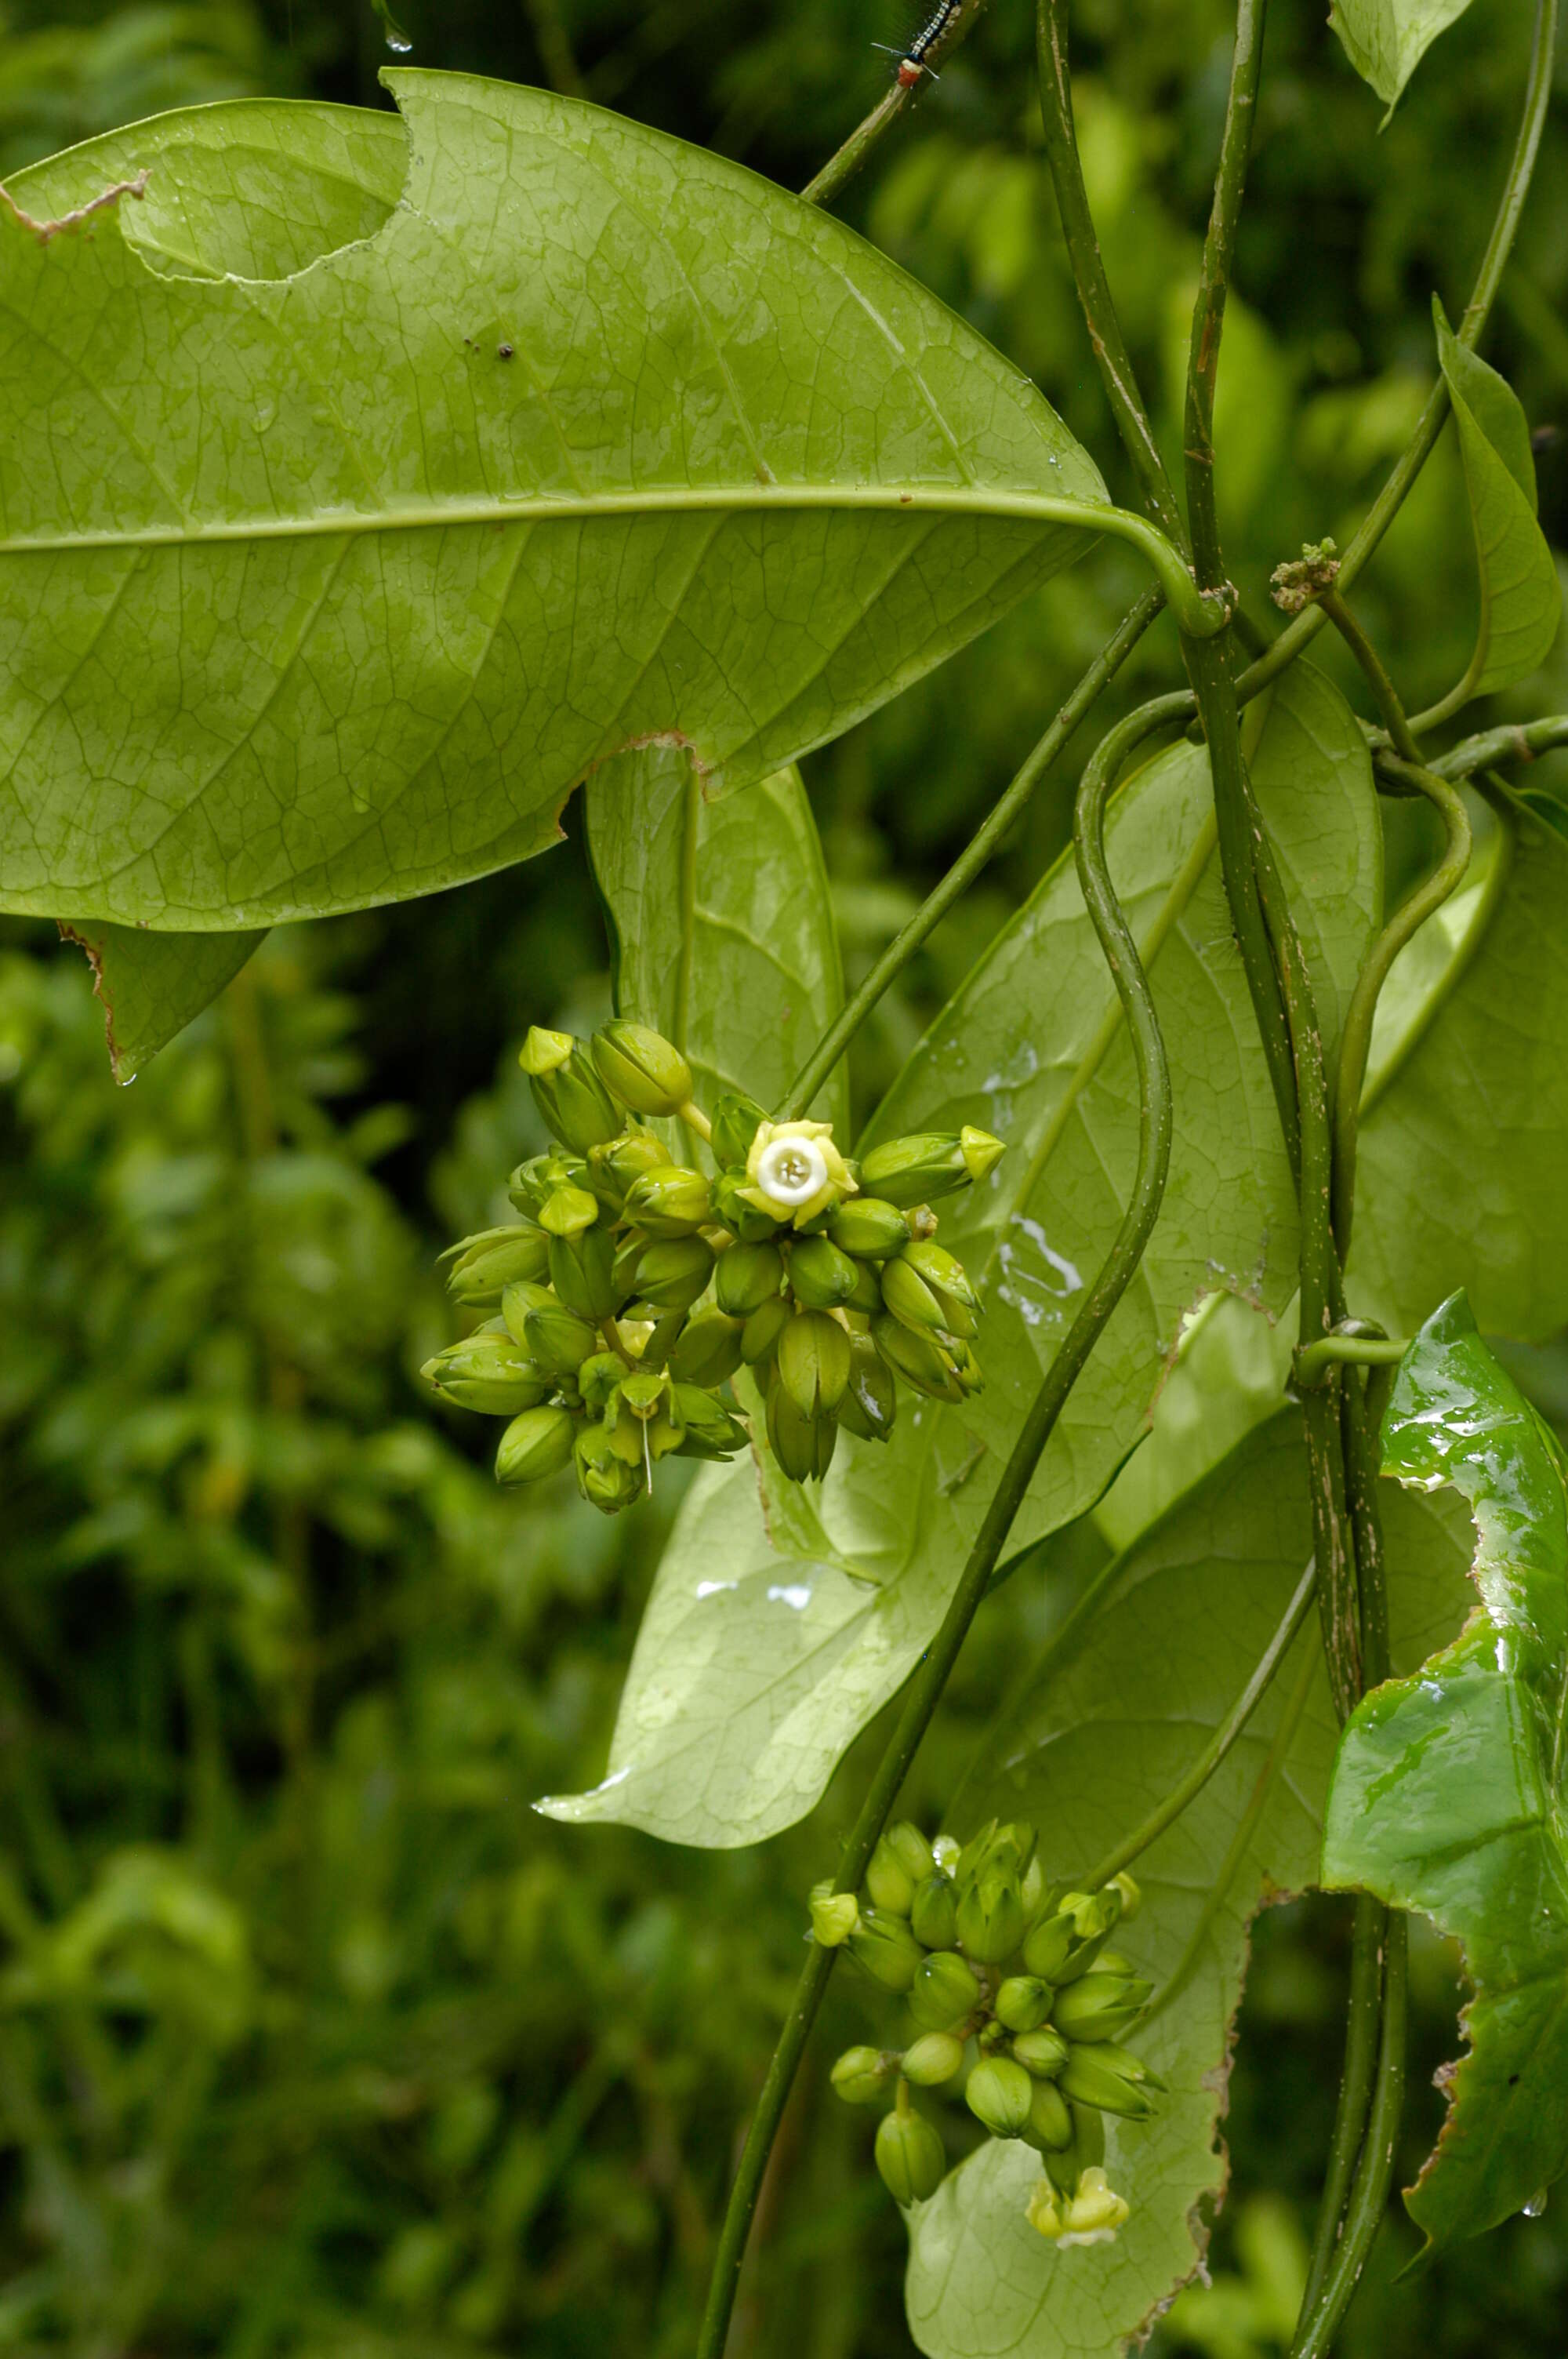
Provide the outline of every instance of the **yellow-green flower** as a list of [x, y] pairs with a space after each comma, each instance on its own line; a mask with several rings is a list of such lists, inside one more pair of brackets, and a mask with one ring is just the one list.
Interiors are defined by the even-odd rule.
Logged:
[[799, 1228], [856, 1190], [856, 1183], [832, 1139], [830, 1125], [804, 1120], [774, 1123], [764, 1120], [758, 1125], [747, 1158], [747, 1186], [738, 1191], [741, 1197], [780, 1224], [792, 1222]]
[[1030, 2224], [1044, 2236], [1065, 2246], [1109, 2243], [1130, 2215], [1130, 2205], [1111, 2188], [1102, 2167], [1090, 2166], [1080, 2172], [1076, 2191], [1070, 2198], [1061, 2198], [1046, 2178], [1039, 2180], [1025, 2212]]

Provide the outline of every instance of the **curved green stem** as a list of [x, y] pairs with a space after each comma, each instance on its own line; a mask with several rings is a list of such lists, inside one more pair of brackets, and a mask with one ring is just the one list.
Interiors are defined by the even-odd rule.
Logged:
[[1451, 897], [1466, 873], [1472, 851], [1471, 830], [1464, 801], [1456, 788], [1418, 762], [1384, 755], [1379, 766], [1430, 799], [1444, 819], [1447, 835], [1444, 855], [1436, 869], [1405, 898], [1379, 934], [1358, 976], [1344, 1021], [1335, 1104], [1333, 1227], [1340, 1256], [1348, 1252], [1353, 1216], [1355, 1158], [1361, 1097], [1378, 1000], [1394, 961], [1422, 923]]
[[[831, 202], [860, 169], [890, 129], [918, 96], [923, 82], [905, 87], [895, 79], [881, 102], [866, 116], [801, 192], [805, 201], [821, 206]], [[927, 67], [938, 66], [968, 37], [987, 4], [987, 0], [969, 0], [957, 10], [926, 60]]]
[[1255, 1712], [1303, 1621], [1316, 1584], [1315, 1561], [1305, 1571], [1265, 1650], [1237, 1701], [1194, 1766], [1137, 1829], [1091, 1868], [1081, 1880], [1084, 1890], [1093, 1891], [1104, 1885], [1152, 1845], [1183, 1813], [1223, 1762]]
[[[946, 1683], [1020, 1506], [1065, 1401], [1138, 1267], [1157, 1218], [1169, 1167], [1173, 1116], [1169, 1070], [1154, 1004], [1132, 935], [1111, 885], [1104, 847], [1104, 805], [1125, 756], [1165, 718], [1159, 703], [1131, 715], [1106, 736], [1086, 769], [1076, 803], [1075, 849], [1085, 900], [1126, 1013], [1141, 1091], [1140, 1155], [1132, 1193], [1117, 1236], [1030, 1408], [938, 1630], [909, 1681], [902, 1711], [849, 1838], [836, 1881], [838, 1891], [856, 1890]], [[749, 2131], [721, 2228], [696, 2359], [721, 2359], [750, 2225], [780, 2119], [838, 1951], [814, 1944], [797, 1984]]]
[[[1473, 349], [1479, 340], [1509, 255], [1535, 167], [1551, 95], [1560, 0], [1539, 0], [1521, 125], [1485, 255], [1457, 332], [1459, 342]], [[1349, 591], [1392, 523], [1436, 442], [1449, 411], [1446, 384], [1440, 375], [1410, 440], [1373, 506], [1343, 553], [1338, 579], [1341, 591]], [[1298, 614], [1269, 648], [1240, 678], [1241, 701], [1248, 701], [1299, 656], [1323, 626], [1324, 614], [1314, 605]]]
[[1368, 679], [1395, 751], [1407, 762], [1419, 764], [1423, 756], [1391, 679], [1373, 644], [1337, 587], [1320, 594], [1318, 603], [1336, 626]]
[[1157, 585], [1143, 594], [1084, 674], [971, 841], [922, 905], [885, 949], [796, 1077], [780, 1117], [793, 1120], [804, 1113], [868, 1015], [951, 907], [973, 881], [1025, 807], [1035, 788], [1166, 602]]
[[1364, 2136], [1376, 2071], [1382, 2014], [1383, 1953], [1389, 1919], [1387, 1908], [1368, 1895], [1358, 1895], [1355, 1904], [1346, 2049], [1328, 2160], [1300, 2313], [1303, 2321], [1313, 2314], [1334, 2259]]
[[1046, 154], [1059, 209], [1070, 266], [1095, 356], [1117, 428], [1150, 514], [1172, 542], [1184, 551], [1187, 546], [1185, 529], [1129, 353], [1108, 284], [1087, 194], [1076, 137], [1068, 62], [1067, 0], [1037, 0], [1038, 74]]
[[1468, 777], [1476, 772], [1502, 763], [1531, 763], [1542, 754], [1568, 743], [1568, 715], [1552, 715], [1524, 724], [1509, 724], [1469, 737], [1431, 761], [1428, 766], [1439, 776], [1453, 780]]
[[1226, 581], [1214, 487], [1213, 413], [1221, 337], [1238, 223], [1252, 137], [1261, 58], [1266, 0], [1238, 0], [1236, 38], [1221, 148], [1192, 323], [1186, 386], [1184, 453], [1189, 521], [1197, 580], [1206, 587], [1218, 587]]
[[1299, 2326], [1289, 2359], [1325, 2359], [1382, 2222], [1392, 2176], [1404, 2092], [1408, 1983], [1406, 1919], [1397, 1913], [1389, 1917], [1385, 1931], [1381, 2001], [1382, 2024], [1376, 2081], [1357, 2169], [1345, 2215], [1344, 2231], [1325, 2274], [1316, 2303]]
[[1331, 1334], [1298, 1350], [1293, 1358], [1293, 1372], [1299, 1384], [1308, 1386], [1319, 1381], [1333, 1367], [1348, 1365], [1369, 1366], [1397, 1364], [1409, 1347], [1404, 1340]]

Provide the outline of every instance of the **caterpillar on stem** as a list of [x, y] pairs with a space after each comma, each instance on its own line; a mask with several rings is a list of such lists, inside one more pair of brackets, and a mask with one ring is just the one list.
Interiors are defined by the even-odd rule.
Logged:
[[932, 50], [937, 46], [961, 9], [965, 0], [939, 0], [939, 4], [926, 23], [901, 51], [877, 42], [871, 46], [898, 60], [896, 79], [901, 87], [913, 88], [928, 73], [933, 80], [939, 79], [926, 61]]

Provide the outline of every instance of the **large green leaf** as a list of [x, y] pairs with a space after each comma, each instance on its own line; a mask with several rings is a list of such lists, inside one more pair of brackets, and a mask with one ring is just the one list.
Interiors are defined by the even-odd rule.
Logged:
[[[613, 936], [615, 1000], [618, 1010], [656, 1027], [681, 1047], [693, 1065], [699, 1104], [723, 1091], [742, 1091], [765, 1106], [776, 1105], [842, 1003], [842, 976], [826, 873], [813, 815], [797, 770], [784, 771], [739, 797], [711, 800], [690, 760], [676, 749], [653, 748], [607, 766], [586, 789], [589, 847]], [[848, 1083], [840, 1065], [813, 1110], [848, 1135]]]
[[1471, 512], [1480, 578], [1480, 611], [1476, 648], [1455, 700], [1482, 696], [1530, 676], [1550, 655], [1561, 622], [1562, 592], [1554, 560], [1537, 520], [1537, 489], [1527, 419], [1505, 379], [1454, 337], [1439, 306], [1433, 306], [1440, 356], [1453, 407]]
[[1568, 2167], [1568, 1842], [1564, 1831], [1564, 1728], [1568, 1678], [1568, 1463], [1554, 1438], [1481, 1342], [1464, 1296], [1454, 1296], [1425, 1326], [1402, 1362], [1383, 1428], [1384, 1470], [1423, 1491], [1450, 1484], [1471, 1504], [1477, 1537], [1474, 1571], [1481, 1603], [1460, 1637], [1408, 1678], [1384, 1685], [1363, 1701], [1345, 1730], [1330, 1792], [1324, 1851], [1325, 1881], [1366, 1887], [1397, 1907], [1423, 1910], [1462, 1944], [1476, 1995], [1464, 2017], [1470, 2050], [1447, 2080], [1451, 2104], [1441, 2139], [1407, 2200], [1412, 2216], [1438, 2245], [1481, 2233], [1519, 2210]]
[[1461, 897], [1421, 929], [1390, 973], [1374, 1040], [1358, 1145], [1357, 1208], [1348, 1278], [1353, 1303], [1383, 1318], [1394, 1332], [1411, 1333], [1456, 1285], [1464, 1285], [1484, 1331], [1545, 1340], [1568, 1321], [1568, 842], [1521, 803], [1498, 790], [1502, 817], [1478, 845], [1476, 877]]
[[[465, 76], [392, 75], [407, 133], [405, 185], [387, 211], [384, 139], [309, 109], [267, 154], [247, 106], [234, 173], [249, 200], [224, 197], [223, 110], [74, 152], [14, 184], [35, 215], [86, 201], [139, 156], [162, 209], [149, 250], [129, 195], [49, 240], [0, 219], [0, 277], [10, 330], [0, 350], [0, 638], [8, 691], [0, 733], [2, 906], [170, 928], [242, 928], [430, 891], [542, 850], [573, 787], [617, 753], [657, 742], [688, 751], [712, 789], [760, 780], [926, 671], [1087, 544], [1042, 502], [1106, 499], [1096, 470], [1028, 381], [945, 308], [838, 222], [724, 160], [585, 105]], [[342, 201], [250, 255], [284, 277], [175, 275], [186, 227], [203, 271], [256, 246], [255, 191], [319, 181], [351, 147]]]
[[[554, 1808], [559, 1815], [626, 1820], [690, 1843], [754, 1842], [805, 1813], [858, 1727], [898, 1688], [935, 1629], [1035, 1386], [1119, 1226], [1137, 1158], [1138, 1103], [1134, 1070], [1115, 996], [1068, 855], [1051, 871], [929, 1032], [871, 1126], [877, 1135], [976, 1122], [1001, 1135], [1010, 1149], [984, 1186], [941, 1204], [942, 1232], [985, 1288], [987, 1395], [959, 1410], [904, 1398], [890, 1446], [841, 1441], [828, 1481], [807, 1498], [763, 1468], [762, 1505], [751, 1468], [732, 1467], [694, 1495], [669, 1541], [622, 1700], [605, 1786]], [[1164, 1208], [1139, 1276], [1073, 1396], [1013, 1532], [1017, 1548], [1092, 1506], [1141, 1434], [1186, 1313], [1209, 1293], [1229, 1288], [1280, 1312], [1295, 1288], [1296, 1214], [1291, 1177], [1217, 871], [1206, 756], [1183, 743], [1152, 761], [1115, 799], [1107, 822], [1110, 864], [1151, 970], [1175, 1079], [1176, 1138]], [[1276, 690], [1252, 766], [1312, 959], [1330, 1042], [1379, 912], [1382, 850], [1365, 743], [1347, 706], [1323, 675], [1298, 664]], [[814, 1693], [783, 1702], [775, 1673], [808, 1648], [816, 1669]], [[722, 1521], [735, 1558], [717, 1565], [712, 1533]]]
[[1470, 0], [1333, 0], [1329, 17], [1354, 68], [1388, 103], [1390, 113], [1417, 63], [1435, 38], [1464, 13]]
[[158, 933], [86, 920], [76, 926], [62, 925], [61, 933], [85, 951], [104, 1012], [107, 1046], [114, 1080], [124, 1085], [213, 1000], [260, 945], [265, 932], [192, 934]]
[[[988, 2144], [914, 2214], [908, 2308], [916, 2342], [940, 2359], [1111, 2359], [1197, 2265], [1227, 2174], [1217, 2138], [1251, 1917], [1260, 1906], [1314, 1883], [1336, 1729], [1312, 1614], [1243, 1735], [1184, 1814], [1135, 1864], [1145, 1906], [1118, 1941], [1170, 1994], [1131, 2042], [1170, 2082], [1171, 2097], [1150, 2125], [1108, 2124], [1108, 2174], [1133, 2208], [1114, 2245], [1063, 2251], [1045, 2243], [1022, 2216], [1038, 2158], [1021, 2147]], [[1299, 1412], [1287, 1408], [1252, 1433], [1111, 1569], [1101, 1603], [985, 1743], [982, 1777], [965, 1790], [959, 1833], [994, 1811], [1040, 1827], [1049, 1873], [1076, 1878], [1107, 1853], [1195, 1763], [1249, 1678], [1310, 1560], [1312, 1544]], [[1410, 1664], [1454, 1629], [1464, 1609], [1465, 1540], [1454, 1503], [1390, 1495], [1388, 1541], [1398, 1658]]]

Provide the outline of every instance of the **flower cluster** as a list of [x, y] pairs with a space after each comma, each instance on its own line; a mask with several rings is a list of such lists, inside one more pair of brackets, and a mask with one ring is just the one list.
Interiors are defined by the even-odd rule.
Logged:
[[1054, 2243], [1107, 2242], [1129, 2215], [1129, 2205], [1106, 2180], [1104, 2115], [1141, 2121], [1152, 2115], [1165, 2084], [1119, 2042], [1144, 2012], [1153, 1989], [1127, 1958], [1105, 1946], [1117, 1925], [1136, 1913], [1138, 1888], [1125, 1874], [1094, 1892], [1050, 1886], [1038, 1859], [1033, 1828], [991, 1821], [964, 1847], [946, 1834], [930, 1842], [909, 1821], [892, 1828], [877, 1843], [860, 1896], [819, 1886], [812, 1896], [813, 1935], [824, 1946], [844, 1945], [878, 1984], [908, 1998], [912, 2037], [903, 2049], [850, 2048], [833, 2066], [833, 2084], [849, 2103], [894, 2102], [877, 2128], [874, 2159], [884, 2182], [902, 2205], [931, 2198], [946, 2175], [946, 2157], [939, 2129], [914, 2103], [914, 2089], [953, 2087], [992, 2136], [1021, 2139], [1039, 2152], [1044, 2170], [1028, 2206], [1029, 2223]]
[[[421, 1374], [449, 1400], [509, 1419], [495, 1462], [503, 1484], [538, 1480], [572, 1462], [583, 1496], [612, 1514], [651, 1490], [654, 1462], [666, 1454], [725, 1459], [747, 1442], [750, 1429], [722, 1388], [749, 1366], [764, 1402], [768, 1442], [783, 1472], [795, 1482], [826, 1474], [841, 1424], [865, 1439], [886, 1440], [895, 1421], [897, 1380], [935, 1399], [959, 1400], [979, 1388], [976, 1296], [959, 1262], [936, 1244], [931, 1202], [984, 1175], [1003, 1149], [979, 1129], [896, 1138], [849, 1163], [824, 1123], [773, 1120], [743, 1095], [723, 1094], [708, 1114], [693, 1103], [691, 1068], [673, 1044], [648, 1027], [615, 1020], [583, 1043], [567, 1034], [531, 1029], [521, 1059], [557, 1147], [514, 1170], [509, 1190], [522, 1220], [462, 1240], [445, 1256], [449, 1290], [462, 1307], [495, 1314], [427, 1363]], [[674, 1117], [711, 1153], [715, 1172], [676, 1161], [648, 1121]]]

